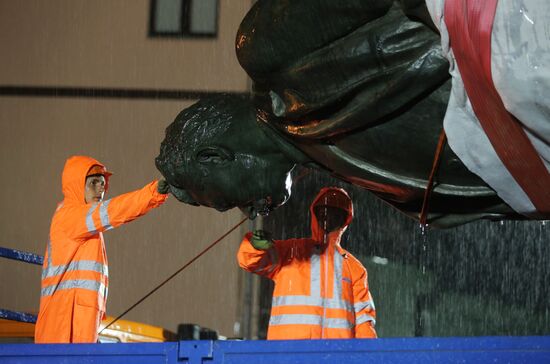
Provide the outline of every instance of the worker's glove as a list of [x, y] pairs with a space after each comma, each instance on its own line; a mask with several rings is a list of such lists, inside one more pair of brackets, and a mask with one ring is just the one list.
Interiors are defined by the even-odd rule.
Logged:
[[170, 187], [169, 183], [165, 180], [164, 179], [160, 179], [158, 182], [157, 187], [157, 191], [161, 194], [166, 194], [170, 192]]
[[254, 230], [250, 239], [250, 241], [252, 245], [255, 249], [262, 250], [266, 250], [270, 249], [273, 245], [272, 235], [270, 232], [262, 230]]

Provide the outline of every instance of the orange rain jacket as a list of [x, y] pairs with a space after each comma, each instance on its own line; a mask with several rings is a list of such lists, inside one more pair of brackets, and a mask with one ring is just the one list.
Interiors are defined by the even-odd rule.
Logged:
[[59, 203], [52, 219], [42, 272], [40, 309], [35, 331], [35, 343], [42, 343], [92, 343], [97, 342], [99, 325], [105, 311], [108, 288], [108, 266], [103, 236], [102, 232], [131, 221], [163, 203], [168, 196], [157, 192], [157, 180], [140, 189], [99, 203], [85, 203], [85, 182], [87, 173], [92, 166], [102, 164], [91, 158], [83, 156], [75, 156], [68, 159], [63, 170], [62, 185], [64, 200]]
[[[322, 189], [310, 207], [312, 237], [303, 239], [276, 240], [269, 250], [256, 250], [250, 242], [252, 233], [247, 234], [241, 244], [237, 255], [240, 266], [246, 270], [272, 279], [275, 283], [267, 339], [367, 338], [376, 338], [375, 323], [375, 307], [369, 290], [366, 270], [358, 260], [340, 246], [340, 239], [353, 217], [353, 209], [351, 200], [345, 191], [334, 187]], [[320, 203], [326, 193], [341, 194], [348, 216], [345, 224], [341, 229], [331, 232], [326, 237], [313, 212], [313, 207]]]

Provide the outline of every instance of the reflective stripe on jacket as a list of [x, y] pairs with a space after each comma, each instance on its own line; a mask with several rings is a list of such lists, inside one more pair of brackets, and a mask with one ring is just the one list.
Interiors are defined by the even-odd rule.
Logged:
[[141, 189], [98, 203], [86, 204], [84, 196], [86, 173], [94, 165], [102, 165], [97, 161], [88, 157], [77, 156], [68, 159], [63, 172], [63, 187], [64, 199], [58, 206], [53, 217], [42, 270], [40, 309], [35, 331], [35, 343], [97, 342], [97, 328], [104, 314], [108, 290], [108, 264], [102, 232], [131, 221], [163, 203], [168, 196], [157, 193], [157, 182], [152, 182]]
[[[348, 220], [343, 228], [328, 234], [327, 241], [323, 242], [324, 235], [312, 211], [312, 238], [283, 240], [275, 241], [273, 247], [267, 250], [256, 250], [250, 242], [251, 233], [247, 234], [241, 244], [238, 254], [239, 265], [246, 270], [272, 279], [275, 284], [267, 339], [361, 338], [376, 338], [376, 332], [374, 328], [376, 312], [368, 286], [367, 271], [359, 261], [348, 252], [339, 246], [341, 236], [351, 220], [353, 213], [350, 199]], [[322, 195], [328, 189], [323, 189], [318, 196]], [[312, 203], [312, 210], [318, 200]]]

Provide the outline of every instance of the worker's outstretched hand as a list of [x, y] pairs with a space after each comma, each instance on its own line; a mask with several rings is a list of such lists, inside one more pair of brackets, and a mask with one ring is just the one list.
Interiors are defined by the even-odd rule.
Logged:
[[169, 183], [165, 180], [164, 179], [160, 179], [158, 182], [157, 187], [157, 191], [161, 194], [166, 194], [170, 192], [170, 187]]
[[251, 237], [250, 241], [252, 245], [255, 249], [261, 250], [265, 250], [270, 249], [273, 245], [272, 235], [269, 231], [261, 230], [254, 230]]

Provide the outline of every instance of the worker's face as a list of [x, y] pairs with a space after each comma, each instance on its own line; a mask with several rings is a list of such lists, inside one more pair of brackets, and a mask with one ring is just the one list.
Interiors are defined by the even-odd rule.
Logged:
[[86, 178], [85, 187], [85, 199], [86, 203], [91, 203], [95, 202], [97, 203], [103, 200], [105, 189], [105, 185], [106, 181], [104, 175], [94, 175]]
[[344, 226], [348, 216], [348, 212], [342, 209], [331, 206], [322, 205], [314, 206], [314, 212], [320, 227], [326, 232], [330, 232], [338, 229]]

